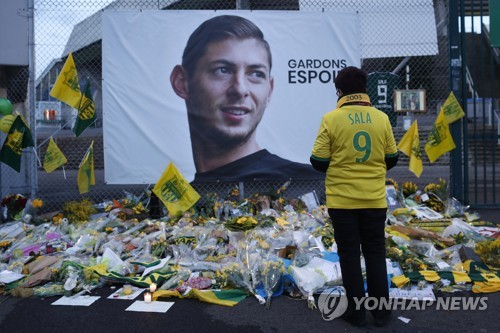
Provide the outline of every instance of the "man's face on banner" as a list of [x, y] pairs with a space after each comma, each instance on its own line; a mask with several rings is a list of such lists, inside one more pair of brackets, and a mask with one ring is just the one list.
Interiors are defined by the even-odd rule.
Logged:
[[273, 80], [270, 76], [270, 65], [267, 51], [261, 43], [254, 39], [229, 39], [210, 44], [204, 56], [198, 60], [194, 74], [189, 79], [187, 105], [190, 121], [194, 121], [195, 129], [201, 131], [206, 138], [212, 143], [223, 145], [236, 145], [247, 140], [255, 131], [270, 100], [273, 89]]

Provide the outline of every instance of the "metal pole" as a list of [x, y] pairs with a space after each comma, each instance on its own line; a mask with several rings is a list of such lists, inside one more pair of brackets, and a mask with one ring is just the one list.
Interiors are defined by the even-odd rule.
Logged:
[[392, 72], [394, 74], [398, 74], [407, 64], [411, 58], [412, 57], [405, 57]]
[[[461, 44], [459, 28], [459, 18], [461, 18], [461, 24], [462, 30], [465, 29], [463, 15], [459, 16], [459, 8], [462, 8], [462, 15], [464, 10], [463, 5], [463, 0], [450, 0], [449, 7], [449, 49], [450, 54], [449, 58], [450, 64], [450, 86], [457, 99], [463, 103], [463, 97], [464, 71], [462, 66], [466, 64], [465, 53], [461, 50], [466, 46], [464, 45], [465, 39]], [[464, 170], [467, 170], [467, 162], [462, 160], [462, 121], [458, 121], [451, 124], [450, 131], [456, 146], [451, 152], [451, 195], [455, 198], [463, 202], [468, 203], [468, 191], [466, 191], [465, 196], [463, 191], [464, 183], [463, 177], [469, 173], [462, 170], [462, 164]], [[464, 156], [467, 156], [467, 152], [464, 150]], [[465, 132], [467, 123], [465, 120]], [[465, 36], [463, 30], [461, 35]]]
[[236, 3], [236, 8], [237, 10], [246, 9], [250, 9], [250, 4], [248, 0], [237, 0]]
[[34, 155], [37, 147], [37, 142], [35, 108], [36, 105], [35, 100], [35, 56], [34, 25], [34, 0], [27, 0], [28, 12], [28, 37], [29, 59], [29, 69], [28, 92], [28, 101], [29, 119], [30, 127], [34, 142], [34, 150], [29, 153], [29, 161], [28, 172], [30, 173], [29, 177], [31, 197], [35, 197], [37, 188], [37, 157]]

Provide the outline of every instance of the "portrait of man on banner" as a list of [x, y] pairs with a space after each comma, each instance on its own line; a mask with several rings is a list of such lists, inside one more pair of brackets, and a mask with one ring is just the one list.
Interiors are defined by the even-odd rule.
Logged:
[[185, 100], [187, 111], [193, 156], [196, 170], [195, 181], [226, 179], [234, 181], [259, 179], [270, 180], [297, 178], [323, 179], [323, 175], [315, 170], [310, 165], [290, 161], [273, 154], [260, 146], [256, 139], [258, 126], [271, 100], [274, 86], [274, 78], [271, 71], [272, 65], [271, 49], [262, 32], [252, 21], [236, 15], [220, 15], [203, 22], [191, 35], [184, 50], [181, 65], [176, 65], [170, 76], [172, 87], [177, 95]]
[[336, 103], [333, 85], [336, 74], [343, 68], [350, 65], [360, 66], [359, 33], [359, 13], [322, 13], [257, 11], [202, 11], [174, 12], [103, 12], [103, 107], [104, 151], [106, 163], [105, 180], [107, 184], [154, 184], [167, 164], [172, 161], [188, 181], [237, 181], [283, 179], [322, 179], [308, 164], [309, 149], [315, 137], [320, 114]]

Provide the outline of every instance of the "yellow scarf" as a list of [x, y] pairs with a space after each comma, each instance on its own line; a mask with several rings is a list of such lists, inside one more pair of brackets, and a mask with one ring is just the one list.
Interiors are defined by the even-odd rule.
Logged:
[[369, 97], [367, 94], [361, 93], [354, 93], [356, 94], [351, 94], [342, 96], [338, 101], [337, 104], [337, 108], [348, 105], [353, 104], [366, 104], [371, 107], [371, 102]]

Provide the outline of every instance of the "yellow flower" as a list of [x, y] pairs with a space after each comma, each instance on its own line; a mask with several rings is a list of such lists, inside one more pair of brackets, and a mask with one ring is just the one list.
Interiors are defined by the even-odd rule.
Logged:
[[43, 205], [43, 201], [40, 199], [34, 199], [32, 202], [32, 206], [35, 208], [41, 208]]
[[11, 245], [11, 241], [10, 241], [4, 240], [6, 241], [1, 241], [0, 244], [0, 248], [7, 247]]
[[414, 183], [410, 181], [407, 181], [403, 183], [403, 193], [405, 196], [409, 196], [417, 192], [418, 188], [418, 186]]
[[57, 213], [59, 214], [54, 215], [52, 218], [53, 223], [57, 224], [61, 222], [62, 222], [62, 218], [65, 216], [61, 213]]
[[257, 239], [257, 241], [259, 245], [262, 249], [266, 249], [264, 250], [270, 249], [270, 244], [265, 241], [262, 239]]
[[393, 185], [396, 191], [398, 190], [398, 184], [394, 179], [390, 178], [386, 178], [386, 185]]
[[290, 224], [289, 222], [284, 219], [280, 218], [276, 218], [276, 222], [279, 226], [283, 227]]
[[145, 209], [142, 204], [142, 202], [139, 202], [135, 207], [134, 205], [133, 209], [136, 214], [140, 214], [141, 212], [145, 211]]

